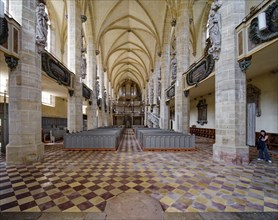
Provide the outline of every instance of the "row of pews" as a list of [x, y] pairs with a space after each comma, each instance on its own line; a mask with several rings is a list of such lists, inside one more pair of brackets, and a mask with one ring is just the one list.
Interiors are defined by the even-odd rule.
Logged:
[[215, 139], [215, 129], [208, 128], [204, 128], [190, 127], [190, 132], [191, 134], [195, 134], [197, 136], [213, 139]]
[[67, 133], [64, 137], [64, 150], [102, 150], [115, 151], [119, 145], [123, 134], [124, 128], [122, 127], [107, 127], [105, 128], [99, 128], [80, 132], [72, 133]]
[[144, 151], [186, 151], [195, 150], [195, 135], [190, 135], [182, 133], [172, 131], [162, 130], [158, 128], [134, 128], [135, 135], [141, 146]]

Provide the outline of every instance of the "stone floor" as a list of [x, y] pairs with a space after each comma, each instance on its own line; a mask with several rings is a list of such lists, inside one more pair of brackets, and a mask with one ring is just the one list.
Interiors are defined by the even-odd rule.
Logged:
[[[250, 149], [250, 165], [243, 166], [229, 165], [212, 161], [212, 140], [197, 138], [197, 152], [142, 152], [132, 130], [126, 130], [118, 152], [62, 151], [62, 144], [46, 146], [44, 161], [28, 165], [6, 165], [4, 156], [0, 157], [0, 207], [1, 215], [9, 215], [9, 212], [38, 212], [30, 213], [41, 217], [47, 214], [41, 212], [84, 212], [82, 219], [86, 218], [87, 213], [101, 214], [104, 210], [108, 200], [124, 192], [142, 192], [159, 201], [165, 213], [165, 218], [176, 219], [173, 215], [179, 216], [178, 212], [188, 212], [184, 214], [198, 216], [202, 219], [217, 219], [217, 217], [210, 218], [209, 215], [220, 215], [224, 212], [231, 212], [238, 217], [246, 212], [255, 212], [248, 214], [258, 216], [264, 215], [264, 219], [276, 217], [278, 207], [277, 166], [278, 162], [275, 158], [272, 164], [256, 160], [256, 149]], [[204, 218], [203, 214], [209, 217]]]

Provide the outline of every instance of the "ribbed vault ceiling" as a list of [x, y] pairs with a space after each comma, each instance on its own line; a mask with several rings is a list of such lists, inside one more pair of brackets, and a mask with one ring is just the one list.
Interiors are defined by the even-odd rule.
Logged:
[[112, 87], [117, 87], [119, 83], [126, 79], [130, 79], [136, 82], [142, 89], [149, 78], [149, 75], [154, 67], [155, 60], [157, 53], [161, 51], [161, 44], [163, 36], [163, 31], [166, 12], [166, 1], [162, 0], [99, 0], [97, 1], [89, 1], [90, 6], [92, 9], [92, 16], [94, 27], [96, 43], [97, 48], [100, 52], [101, 57], [104, 69], [107, 71], [108, 77], [111, 83]]

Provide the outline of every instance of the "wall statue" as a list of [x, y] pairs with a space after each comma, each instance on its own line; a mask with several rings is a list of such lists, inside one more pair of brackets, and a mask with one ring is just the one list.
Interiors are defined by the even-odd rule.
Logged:
[[172, 76], [171, 75], [172, 79], [172, 80], [176, 80], [177, 74], [177, 60], [175, 56], [175, 53], [172, 54], [171, 64]]
[[171, 68], [170, 66], [171, 70], [171, 76], [172, 80], [176, 80], [177, 74], [177, 66], [176, 51], [176, 38], [175, 35], [171, 44]]
[[87, 64], [86, 60], [85, 53], [82, 53], [81, 56], [81, 65], [80, 63], [81, 67], [81, 75], [82, 79], [85, 79], [87, 74], [86, 75]]
[[218, 11], [221, 6], [222, 6], [222, 2], [217, 0], [216, 0], [212, 3], [208, 21], [209, 25], [209, 36], [212, 46], [209, 48], [208, 53], [212, 55], [214, 60], [218, 60], [219, 59], [219, 55], [221, 48], [221, 15]]
[[45, 6], [43, 3], [39, 3], [37, 6], [36, 11], [36, 42], [39, 48], [39, 52], [40, 54], [45, 47], [46, 47], [47, 43], [48, 28], [48, 24], [47, 23], [49, 19], [47, 14], [45, 11]]
[[97, 100], [100, 94], [100, 85], [98, 79], [96, 82], [96, 96]]

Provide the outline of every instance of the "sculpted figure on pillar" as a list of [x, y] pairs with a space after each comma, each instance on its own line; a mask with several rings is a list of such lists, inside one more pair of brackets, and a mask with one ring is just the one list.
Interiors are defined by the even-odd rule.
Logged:
[[176, 80], [177, 74], [177, 60], [175, 55], [177, 54], [173, 53], [172, 56], [171, 62], [172, 76], [172, 80]]
[[171, 47], [171, 57], [172, 55], [171, 62], [171, 76], [172, 80], [176, 80], [177, 74], [177, 66], [176, 51], [176, 37], [174, 36]]
[[212, 45], [209, 49], [208, 53], [212, 55], [215, 60], [217, 60], [219, 59], [219, 55], [221, 48], [221, 15], [218, 11], [221, 6], [222, 6], [222, 2], [217, 0], [216, 0], [212, 3], [208, 21], [209, 25], [209, 37]]
[[154, 102], [154, 80], [152, 79], [150, 86], [150, 104], [153, 104]]
[[82, 52], [81, 57], [81, 75], [82, 79], [85, 79], [86, 75], [87, 64], [86, 60], [85, 53]]
[[36, 11], [36, 42], [39, 47], [39, 52], [40, 52], [46, 47], [47, 43], [48, 28], [48, 24], [47, 23], [49, 19], [47, 14], [45, 11], [45, 6], [43, 3], [39, 3], [37, 6]]
[[98, 98], [100, 94], [99, 95], [100, 91], [100, 85], [98, 79], [96, 82], [96, 98]]
[[[85, 41], [84, 32], [82, 28], [81, 35], [81, 58], [80, 62], [82, 63], [80, 63], [81, 69], [81, 75], [82, 79], [85, 79], [87, 74], [86, 72], [87, 68], [87, 63], [85, 53], [86, 55], [87, 50], [84, 42]], [[82, 15], [81, 18], [82, 20]], [[84, 15], [83, 18], [84, 20]]]
[[103, 98], [105, 110], [106, 113], [107, 111], [107, 92], [105, 88], [104, 89]]

